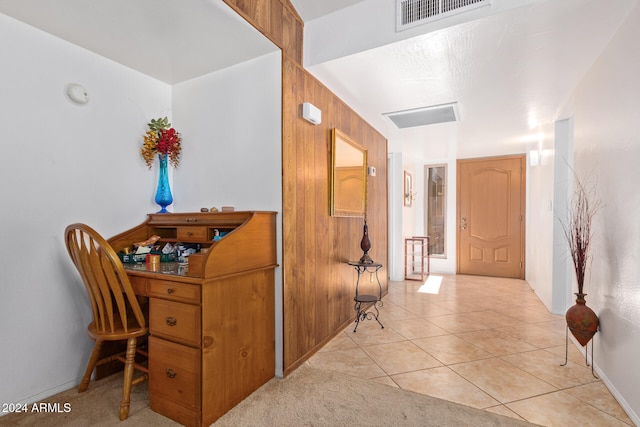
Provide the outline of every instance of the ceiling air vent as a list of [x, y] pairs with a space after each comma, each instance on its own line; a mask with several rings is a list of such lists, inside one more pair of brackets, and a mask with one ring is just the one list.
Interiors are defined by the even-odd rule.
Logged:
[[453, 103], [419, 108], [382, 114], [387, 117], [400, 129], [450, 122], [458, 121], [457, 103]]
[[397, 18], [397, 26], [396, 31], [400, 31], [453, 15], [465, 12], [469, 10], [484, 6], [491, 5], [491, 0], [396, 0]]

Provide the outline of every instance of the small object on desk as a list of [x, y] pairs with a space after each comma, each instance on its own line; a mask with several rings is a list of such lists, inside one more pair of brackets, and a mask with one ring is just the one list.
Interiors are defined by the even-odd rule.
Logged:
[[151, 246], [155, 244], [160, 238], [161, 237], [157, 235], [153, 235], [146, 240], [144, 241], [134, 243], [134, 246], [142, 247], [143, 246]]
[[128, 254], [118, 253], [118, 255], [120, 259], [123, 264], [129, 264], [144, 263], [146, 260], [146, 254], [134, 254], [130, 253]]
[[201, 207], [200, 212], [209, 212], [209, 209], [207, 208], [202, 208]]
[[218, 208], [216, 207], [212, 207], [208, 210], [211, 212], [218, 212]]
[[151, 246], [138, 246], [135, 253], [136, 255], [147, 254], [151, 252]]
[[223, 206], [221, 209], [222, 212], [234, 212], [235, 210], [235, 208], [231, 206]]
[[196, 253], [200, 251], [200, 244], [179, 244], [177, 251], [178, 262], [183, 263], [187, 263], [189, 255]]

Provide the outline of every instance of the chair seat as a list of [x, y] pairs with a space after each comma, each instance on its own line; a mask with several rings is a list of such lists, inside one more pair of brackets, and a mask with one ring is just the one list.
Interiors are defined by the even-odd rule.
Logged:
[[[148, 327], [144, 326], [136, 326], [130, 323], [126, 331], [125, 330], [121, 317], [118, 313], [113, 313], [113, 320], [114, 328], [112, 331], [109, 325], [106, 326], [106, 330], [102, 331], [97, 320], [95, 320], [88, 325], [88, 335], [95, 340], [106, 341], [111, 341], [126, 340], [130, 338], [143, 336], [148, 333]], [[127, 314], [127, 319], [134, 316], [131, 314]]]
[[117, 341], [124, 340], [135, 337], [140, 337], [148, 334], [148, 328], [146, 327], [129, 328], [126, 332], [121, 324], [114, 327], [114, 332], [110, 332], [107, 334], [103, 333], [97, 326], [95, 322], [92, 322], [88, 327], [87, 331], [89, 336], [95, 340], [104, 341]]

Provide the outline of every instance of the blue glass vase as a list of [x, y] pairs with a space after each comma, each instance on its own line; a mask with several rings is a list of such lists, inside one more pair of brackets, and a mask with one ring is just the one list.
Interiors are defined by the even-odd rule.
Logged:
[[161, 206], [161, 210], [157, 213], [168, 213], [166, 207], [172, 204], [173, 200], [168, 178], [168, 160], [166, 154], [158, 154], [160, 167], [159, 174], [158, 185], [155, 200], [156, 203]]

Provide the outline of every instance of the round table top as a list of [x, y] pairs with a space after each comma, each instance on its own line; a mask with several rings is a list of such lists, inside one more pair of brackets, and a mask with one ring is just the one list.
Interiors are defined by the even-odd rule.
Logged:
[[347, 264], [352, 266], [361, 267], [382, 267], [382, 264], [380, 263], [375, 262], [369, 263], [361, 263], [358, 261], [348, 261]]

